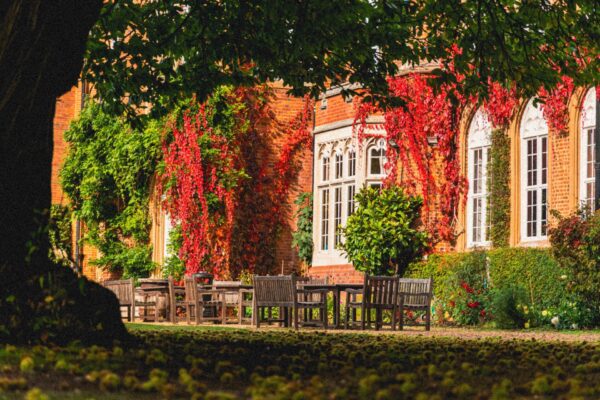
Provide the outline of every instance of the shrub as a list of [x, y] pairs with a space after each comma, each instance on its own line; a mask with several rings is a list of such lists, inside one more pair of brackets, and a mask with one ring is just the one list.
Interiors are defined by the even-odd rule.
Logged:
[[446, 305], [449, 310], [452, 317], [455, 322], [462, 325], [475, 325], [486, 319], [487, 315], [486, 311], [488, 300], [488, 278], [487, 258], [486, 253], [482, 251], [475, 251], [470, 253], [466, 253], [458, 262], [455, 266], [452, 274], [446, 277], [446, 281], [441, 283], [452, 288], [449, 299]]
[[[495, 321], [499, 327], [524, 327], [526, 322], [531, 326], [552, 325], [552, 318], [557, 317], [564, 322], [559, 327], [569, 327], [574, 323], [582, 327], [588, 318], [586, 311], [567, 291], [567, 283], [564, 278], [566, 270], [553, 258], [550, 249], [518, 248], [501, 248], [488, 251], [476, 251], [463, 253], [432, 255], [428, 260], [413, 264], [407, 274], [412, 277], [434, 277], [434, 306], [439, 321], [452, 322], [460, 325], [481, 323], [491, 320]], [[500, 321], [496, 321], [496, 313], [500, 313]]]
[[163, 265], [162, 271], [165, 278], [171, 276], [176, 280], [182, 280], [185, 273], [185, 265], [178, 255], [181, 248], [183, 239], [182, 234], [181, 225], [176, 225], [169, 233], [167, 245], [167, 250], [168, 256]]
[[570, 303], [574, 303], [579, 319], [575, 324], [589, 324], [598, 325], [600, 321], [600, 299], [597, 295], [600, 291], [600, 212], [590, 214], [582, 210], [573, 215], [565, 218], [557, 214], [558, 223], [549, 230], [549, 237], [552, 247], [553, 255], [564, 269], [570, 296]]
[[525, 290], [521, 287], [517, 285], [511, 285], [491, 290], [490, 296], [491, 300], [490, 305], [490, 310], [496, 327], [503, 329], [512, 329], [525, 327], [527, 320], [525, 312], [527, 310], [524, 306], [527, 302]]
[[343, 230], [345, 240], [341, 246], [356, 269], [363, 272], [376, 275], [403, 274], [409, 263], [422, 255], [428, 246], [428, 235], [421, 229], [420, 214], [423, 199], [405, 194], [402, 188], [395, 186], [379, 190], [374, 188], [363, 188], [356, 196], [358, 207], [355, 213], [349, 217], [346, 226]]
[[48, 232], [50, 244], [49, 258], [58, 264], [68, 267], [74, 263], [72, 251], [72, 213], [69, 206], [60, 204], [53, 204], [50, 209], [48, 228]]

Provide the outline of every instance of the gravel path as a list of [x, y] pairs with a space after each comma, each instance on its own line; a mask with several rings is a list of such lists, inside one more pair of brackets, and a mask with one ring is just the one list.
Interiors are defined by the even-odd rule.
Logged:
[[[381, 331], [367, 330], [363, 331], [357, 330], [328, 330], [327, 333], [332, 334], [359, 333], [378, 335], [419, 336], [428, 337], [453, 337], [465, 339], [472, 339], [495, 338], [506, 340], [518, 339], [525, 340], [556, 341], [581, 342], [582, 341], [600, 343], [600, 330], [586, 331], [587, 330], [567, 331], [541, 330], [503, 330], [468, 328], [444, 327], [434, 327], [429, 332], [425, 331], [423, 327], [408, 327], [401, 331], [392, 331], [387, 328]], [[193, 325], [181, 324], [175, 325], [167, 323], [154, 324], [152, 323], [136, 324], [136, 328], [141, 330], [157, 328], [160, 329], [179, 329], [184, 330], [207, 329], [244, 329], [255, 330], [256, 328], [246, 325], [228, 325], [224, 327], [220, 325], [201, 325], [199, 328]], [[290, 328], [281, 328], [273, 326], [262, 325], [260, 331], [275, 330], [286, 330]], [[300, 328], [301, 332], [309, 331], [322, 332], [322, 330], [307, 328]]]

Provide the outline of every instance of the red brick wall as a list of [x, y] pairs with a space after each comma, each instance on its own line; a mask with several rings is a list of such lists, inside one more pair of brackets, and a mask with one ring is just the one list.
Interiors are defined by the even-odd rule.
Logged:
[[61, 190], [58, 174], [67, 153], [67, 147], [62, 135], [68, 128], [71, 121], [78, 115], [81, 108], [81, 91], [80, 87], [73, 87], [71, 90], [59, 98], [57, 102], [54, 120], [54, 148], [52, 164], [51, 187], [51, 196], [53, 204], [66, 204], [68, 200]]
[[[280, 273], [283, 267], [284, 273], [301, 272], [302, 266], [296, 250], [292, 248], [292, 232], [297, 229], [294, 216], [298, 208], [294, 203], [300, 192], [312, 192], [312, 146], [303, 151], [300, 157], [301, 168], [285, 202], [288, 206], [286, 220], [288, 221], [281, 231], [277, 239], [275, 251], [275, 272]], [[287, 122], [294, 119], [303, 108], [304, 104], [304, 100], [300, 98], [291, 97], [286, 94], [286, 89], [281, 87], [276, 86], [274, 89], [276, 98], [271, 105], [277, 117], [280, 122]], [[280, 152], [286, 140], [286, 136], [281, 136], [274, 139], [273, 154], [276, 157]]]
[[312, 266], [309, 270], [308, 275], [317, 278], [323, 278], [327, 277], [329, 283], [361, 283], [364, 281], [364, 277], [363, 273], [356, 271], [351, 264], [344, 264], [342, 265], [318, 266]]
[[354, 119], [355, 113], [353, 102], [347, 103], [340, 94], [327, 99], [327, 107], [321, 110], [322, 103], [320, 100], [316, 102], [315, 126], [319, 126], [348, 119]]

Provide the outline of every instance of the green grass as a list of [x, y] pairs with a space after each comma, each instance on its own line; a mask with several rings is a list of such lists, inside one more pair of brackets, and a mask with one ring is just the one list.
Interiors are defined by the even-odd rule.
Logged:
[[214, 331], [227, 331], [244, 329], [236, 326], [210, 325], [194, 325], [196, 324], [189, 325], [185, 324], [169, 325], [152, 324], [142, 323], [126, 323], [125, 325], [130, 332], [161, 331], [174, 331], [191, 332]]
[[237, 327], [127, 324], [135, 340], [130, 343], [118, 343], [108, 348], [73, 344], [67, 347], [39, 346], [28, 347], [0, 346], [0, 399], [22, 398], [28, 390], [38, 386], [50, 399], [148, 399], [169, 398], [224, 399], [247, 398], [264, 400], [305, 399], [376, 399], [380, 400], [410, 398], [455, 399], [488, 398], [503, 399], [526, 398], [600, 398], [600, 343], [488, 339], [465, 340], [451, 337], [404, 335], [376, 335], [360, 333], [328, 333], [308, 331], [235, 329]]

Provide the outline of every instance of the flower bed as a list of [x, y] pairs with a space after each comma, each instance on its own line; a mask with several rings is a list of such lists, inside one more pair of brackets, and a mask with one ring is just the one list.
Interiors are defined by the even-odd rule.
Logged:
[[567, 270], [560, 265], [552, 255], [550, 249], [516, 248], [500, 248], [487, 251], [432, 255], [426, 261], [413, 264], [408, 271], [409, 277], [434, 277], [434, 295], [435, 323], [461, 325], [480, 325], [485, 324], [500, 328], [527, 328], [539, 326], [574, 329], [591, 326], [588, 306], [580, 301], [568, 289], [569, 280]]
[[424, 398], [487, 398], [506, 399], [542, 395], [568, 397], [597, 397], [600, 393], [597, 375], [600, 370], [599, 344], [488, 339], [480, 340], [464, 340], [455, 338], [358, 334], [328, 334], [305, 332], [274, 331], [210, 330], [192, 331], [182, 330], [134, 332], [135, 343], [116, 345], [112, 348], [71, 346], [65, 348], [36, 346], [32, 348], [3, 347], [0, 352], [0, 397], [13, 398], [19, 393], [28, 393], [27, 399], [64, 398], [79, 391], [89, 397], [103, 397], [118, 395], [122, 398], [271, 399], [371, 399]]

